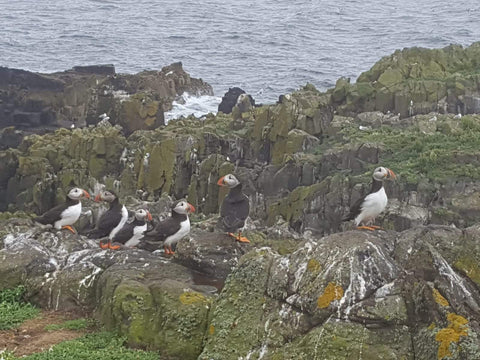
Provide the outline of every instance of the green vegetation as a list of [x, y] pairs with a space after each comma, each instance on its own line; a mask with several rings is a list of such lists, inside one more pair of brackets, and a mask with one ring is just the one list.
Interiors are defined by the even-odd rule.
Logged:
[[[416, 184], [422, 178], [442, 183], [449, 178], [461, 178], [480, 179], [480, 118], [473, 116], [464, 116], [459, 120], [448, 118], [444, 116], [438, 116], [436, 123], [429, 131], [422, 130], [422, 123], [405, 129], [396, 129], [386, 126], [370, 131], [362, 131], [358, 129], [358, 125], [345, 128], [342, 132], [347, 143], [375, 143], [381, 145], [380, 163], [391, 168], [400, 175], [402, 180], [407, 183]], [[372, 164], [372, 168], [377, 165]]]
[[159, 356], [157, 353], [138, 350], [128, 349], [124, 346], [125, 338], [119, 337], [113, 333], [107, 332], [88, 334], [83, 337], [70, 341], [66, 341], [54, 346], [49, 351], [34, 354], [21, 358], [27, 360], [90, 360], [94, 359], [109, 360], [158, 360]]
[[68, 320], [60, 324], [50, 324], [46, 326], [45, 325], [45, 330], [49, 331], [66, 330], [82, 330], [90, 328], [94, 326], [94, 321], [91, 319], [80, 318], [78, 319]]
[[11, 351], [5, 350], [0, 350], [0, 360], [15, 360], [17, 359]]
[[4, 290], [0, 292], [0, 330], [10, 329], [17, 326], [26, 320], [34, 317], [38, 314], [39, 310], [30, 304], [23, 301], [23, 295], [25, 291], [23, 286], [16, 287], [18, 288]]

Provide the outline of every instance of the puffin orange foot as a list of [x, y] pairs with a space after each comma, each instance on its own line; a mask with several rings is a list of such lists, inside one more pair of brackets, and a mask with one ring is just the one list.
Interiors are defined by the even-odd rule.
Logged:
[[245, 243], [250, 243], [250, 242], [247, 238], [242, 236], [242, 232], [240, 231], [239, 230], [238, 235], [235, 235], [231, 233], [229, 233], [229, 235], [234, 237], [237, 241]]
[[66, 225], [61, 227], [63, 228], [61, 229], [66, 229], [70, 231], [74, 234], [76, 234], [76, 233], [75, 229], [71, 226], [70, 225]]
[[110, 241], [108, 244], [109, 249], [113, 250], [117, 250], [120, 249], [121, 246], [119, 245], [112, 245]]
[[244, 243], [250, 243], [249, 239], [245, 237], [239, 235], [236, 239], [238, 241]]
[[109, 248], [111, 244], [109, 240], [106, 244], [105, 244], [100, 241], [100, 243], [99, 244], [101, 249], [105, 249], [104, 250]]
[[368, 226], [359, 226], [356, 228], [360, 230], [363, 229], [371, 231], [375, 231], [375, 228]]
[[172, 253], [170, 249], [166, 246], [164, 246], [164, 251], [165, 255], [171, 255]]
[[383, 230], [383, 228], [379, 226], [373, 225], [369, 225], [369, 227], [374, 229], [377, 230]]

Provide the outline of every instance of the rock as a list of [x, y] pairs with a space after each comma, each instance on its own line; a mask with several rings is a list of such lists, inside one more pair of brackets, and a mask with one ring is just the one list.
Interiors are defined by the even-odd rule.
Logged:
[[32, 224], [31, 220], [10, 219], [1, 221], [0, 279], [0, 289], [8, 288], [23, 284], [27, 287], [29, 301], [45, 309], [69, 311], [94, 311], [108, 330], [114, 330], [127, 337], [129, 345], [156, 348], [164, 357], [175, 358], [196, 359], [201, 351], [209, 308], [212, 298], [211, 287], [194, 283], [192, 270], [161, 257], [142, 250], [126, 249], [115, 251], [103, 251], [98, 246], [98, 242], [64, 231], [45, 231]]
[[479, 357], [478, 322], [470, 320], [478, 313], [478, 289], [451, 267], [452, 260], [471, 247], [469, 238], [460, 231], [445, 227], [420, 227], [401, 233], [378, 232], [374, 234], [356, 231], [335, 234], [324, 238], [305, 241], [293, 254], [281, 256], [267, 248], [258, 249], [244, 256], [236, 269], [228, 279], [220, 296], [213, 306], [207, 341], [199, 359], [233, 359], [250, 357], [310, 359], [343, 359], [351, 357], [402, 359], [423, 358], [427, 359], [444, 358], [449, 354], [455, 359]]
[[253, 98], [249, 95], [246, 97], [241, 97], [242, 94], [246, 94], [245, 91], [237, 87], [233, 87], [228, 90], [224, 95], [221, 102], [218, 107], [218, 111], [226, 114], [230, 114], [235, 106], [237, 106], [240, 113], [245, 112], [253, 106], [255, 106], [255, 102]]
[[240, 257], [250, 250], [251, 246], [237, 242], [231, 237], [223, 233], [192, 231], [188, 239], [178, 243], [175, 260], [189, 268], [194, 269], [205, 276], [223, 281], [237, 265]]
[[105, 65], [100, 65], [80, 66], [76, 66], [71, 69], [75, 72], [89, 74], [106, 75], [114, 75], [116, 74], [115, 70], [115, 66], [112, 64], [107, 64]]
[[12, 125], [11, 127], [7, 127], [2, 129], [0, 129], [0, 150], [5, 150], [11, 148], [17, 148], [20, 144], [23, 138], [23, 134], [21, 130], [16, 130]]
[[164, 124], [163, 112], [171, 109], [174, 98], [185, 92], [199, 96], [214, 94], [211, 86], [199, 79], [191, 78], [183, 69], [181, 63], [176, 63], [157, 71], [146, 71], [133, 75], [115, 73], [114, 65], [77, 66], [68, 71], [50, 74], [38, 74], [16, 69], [0, 68], [0, 110], [4, 115], [0, 123], [0, 128], [14, 126], [18, 129], [27, 129], [32, 132], [40, 133], [62, 127], [69, 128], [93, 125], [99, 122], [98, 116], [103, 113], [108, 113], [113, 124], [120, 124], [127, 135], [138, 129], [152, 129]]
[[[461, 112], [474, 113], [475, 103], [472, 99], [478, 97], [478, 79], [475, 74], [475, 58], [479, 52], [479, 43], [475, 43], [465, 48], [453, 45], [440, 49], [410, 48], [396, 51], [390, 56], [385, 57], [379, 61], [368, 71], [360, 75], [356, 84], [350, 85], [344, 80], [340, 79], [332, 93], [333, 98], [339, 105], [339, 114], [350, 116], [354, 113], [378, 110], [382, 112], [390, 111], [396, 114], [400, 113], [402, 117], [412, 116], [410, 105], [413, 99], [415, 114], [426, 114], [433, 111], [437, 112], [441, 111], [455, 113]], [[467, 105], [461, 100], [467, 100]], [[463, 98], [467, 95], [468, 99]]]

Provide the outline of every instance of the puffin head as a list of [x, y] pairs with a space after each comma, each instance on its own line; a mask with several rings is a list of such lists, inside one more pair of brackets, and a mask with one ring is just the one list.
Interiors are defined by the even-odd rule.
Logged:
[[95, 197], [95, 201], [97, 202], [104, 201], [111, 203], [116, 199], [117, 199], [117, 196], [113, 191], [109, 190], [103, 190]]
[[239, 185], [240, 183], [240, 181], [232, 174], [227, 174], [219, 179], [217, 183], [220, 186], [225, 186], [229, 188], [233, 188]]
[[397, 177], [396, 176], [393, 171], [387, 168], [383, 167], [377, 167], [374, 171], [373, 173], [373, 177], [374, 179], [379, 181], [388, 180], [393, 180]]
[[78, 200], [83, 197], [90, 198], [90, 196], [88, 192], [80, 188], [73, 188], [68, 192], [67, 197], [73, 200]]
[[184, 200], [180, 200], [173, 208], [173, 212], [174, 211], [179, 214], [187, 214], [193, 212], [195, 212], [195, 209], [193, 205]]
[[139, 209], [135, 211], [135, 217], [137, 220], [152, 221], [152, 216], [148, 210], [143, 209]]

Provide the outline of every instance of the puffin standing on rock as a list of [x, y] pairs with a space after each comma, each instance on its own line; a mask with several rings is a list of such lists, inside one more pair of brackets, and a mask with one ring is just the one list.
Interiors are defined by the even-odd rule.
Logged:
[[148, 210], [140, 209], [135, 211], [134, 221], [125, 224], [113, 237], [112, 240], [113, 243], [120, 243], [128, 247], [134, 247], [139, 244], [147, 229], [147, 221], [152, 221], [152, 216]]
[[393, 180], [397, 177], [392, 170], [384, 167], [379, 167], [374, 170], [372, 177], [372, 186], [370, 192], [355, 202], [355, 204], [351, 207], [348, 215], [341, 220], [346, 221], [353, 220], [358, 229], [364, 229], [373, 231], [377, 229], [381, 229], [379, 226], [371, 225], [375, 220], [375, 219], [386, 207], [388, 201], [383, 184], [384, 180]]
[[190, 213], [195, 212], [195, 207], [183, 199], [175, 204], [172, 210], [171, 217], [168, 218], [158, 223], [153, 230], [150, 231], [145, 234], [145, 240], [164, 241], [164, 246], [165, 254], [170, 255], [174, 254], [174, 250], [172, 248], [176, 243], [190, 232], [190, 221], [188, 215]]
[[[229, 188], [230, 190], [226, 197], [225, 197], [221, 206], [219, 225], [227, 232], [229, 236], [234, 237], [237, 241], [249, 243], [250, 241], [245, 237], [241, 237], [241, 231], [249, 214], [249, 199], [242, 191], [242, 185], [238, 179], [232, 174], [227, 174], [219, 179], [217, 183], [220, 186]], [[238, 230], [238, 235], [233, 234]]]
[[97, 239], [108, 236], [109, 238], [107, 245], [100, 243], [100, 247], [103, 249], [109, 248], [113, 250], [119, 249], [120, 245], [112, 246], [111, 244], [111, 240], [124, 225], [128, 218], [128, 212], [125, 206], [121, 204], [116, 194], [113, 191], [107, 190], [98, 194], [95, 198], [95, 202], [105, 201], [109, 203], [110, 207], [106, 212], [102, 214], [97, 223], [95, 229], [87, 232], [86, 236], [93, 239]]
[[73, 233], [77, 233], [72, 226], [79, 218], [81, 214], [82, 206], [80, 199], [83, 197], [90, 198], [89, 192], [79, 188], [73, 188], [67, 194], [65, 203], [58, 205], [44, 213], [42, 216], [34, 218], [34, 221], [44, 225], [50, 224], [55, 228], [59, 230], [62, 229], [67, 229]]

